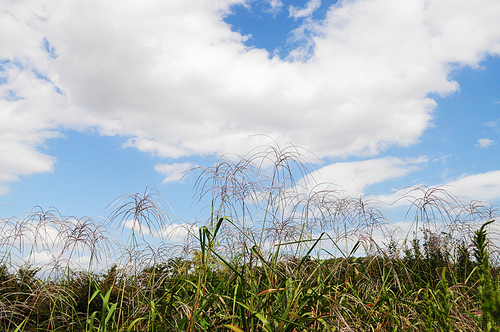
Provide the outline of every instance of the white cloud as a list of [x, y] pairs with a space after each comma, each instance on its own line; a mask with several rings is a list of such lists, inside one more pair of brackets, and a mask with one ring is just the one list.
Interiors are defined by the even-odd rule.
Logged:
[[[365, 194], [365, 189], [372, 184], [380, 183], [389, 179], [402, 177], [418, 169], [422, 164], [427, 162], [427, 158], [423, 157], [405, 160], [393, 157], [385, 157], [387, 158], [374, 159], [355, 162], [344, 162], [332, 164], [324, 167], [310, 174], [310, 176], [317, 184], [325, 183], [325, 185], [331, 184], [339, 186], [331, 189], [337, 189], [342, 190], [345, 196], [358, 197]], [[321, 189], [321, 186], [315, 189]]]
[[305, 6], [305, 8], [301, 9], [297, 7], [293, 6], [289, 6], [289, 16], [298, 19], [296, 18], [301, 18], [311, 16], [315, 10], [316, 11], [321, 5], [321, 0], [310, 0]]
[[482, 138], [484, 139], [479, 139], [477, 145], [476, 143], [476, 147], [482, 148], [480, 149], [486, 148], [492, 145], [496, 144], [496, 142], [487, 138]]
[[154, 235], [157, 231], [153, 229], [146, 225], [141, 224], [139, 221], [133, 219], [130, 219], [122, 221], [120, 225], [125, 228], [130, 229], [139, 233], [139, 235], [143, 236], [148, 235]]
[[131, 229], [137, 232], [142, 236], [150, 236], [158, 238], [166, 239], [170, 240], [174, 242], [181, 243], [185, 240], [188, 235], [192, 235], [197, 233], [199, 227], [195, 225], [184, 223], [173, 223], [168, 225], [164, 225], [161, 229], [153, 229], [145, 225], [133, 220], [126, 220], [122, 222], [122, 226], [128, 229]]
[[494, 171], [490, 172], [465, 176], [455, 181], [453, 181], [447, 184], [451, 191], [457, 195], [466, 199], [485, 200], [494, 200], [500, 198], [500, 171]]
[[190, 235], [197, 234], [199, 227], [195, 225], [191, 225], [186, 223], [176, 224], [168, 225], [162, 228], [160, 232], [155, 235], [158, 237], [165, 238], [170, 240], [174, 242], [181, 243]]
[[177, 182], [181, 181], [182, 177], [184, 176], [185, 172], [192, 168], [197, 166], [191, 163], [175, 163], [173, 164], [160, 164], [155, 166], [155, 170], [166, 176], [167, 177], [163, 180], [163, 184], [173, 182]]
[[280, 0], [267, 0], [269, 4], [270, 5], [272, 10], [279, 10], [283, 5], [282, 1]]
[[[0, 151], [5, 155], [20, 154], [16, 160], [0, 159], [0, 189], [7, 190], [6, 184], [26, 175], [53, 170], [55, 158], [42, 154], [39, 149], [47, 138], [55, 137], [61, 128], [83, 129], [95, 126], [102, 134], [131, 136], [127, 145], [165, 158], [229, 152], [242, 153], [267, 140], [258, 136], [248, 139], [249, 134], [266, 133], [281, 143], [287, 141], [308, 148], [319, 156], [374, 155], [392, 145], [405, 146], [416, 143], [423, 132], [431, 124], [435, 101], [427, 97], [428, 93], [450, 94], [458, 89], [458, 84], [448, 79], [452, 67], [458, 65], [477, 66], [486, 54], [500, 54], [500, 3], [495, 0], [468, 0], [342, 1], [331, 7], [324, 21], [308, 20], [312, 48], [300, 48], [292, 52], [292, 59], [309, 59], [305, 62], [269, 58], [267, 51], [243, 46], [244, 36], [232, 31], [222, 20], [233, 5], [244, 0], [220, 0], [122, 1], [118, 7], [113, 3], [94, 0], [76, 1], [29, 0], [5, 3], [0, 16], [2, 32], [0, 36], [1, 96], [17, 96], [23, 99], [0, 99]], [[319, 2], [310, 1], [308, 8], [316, 8]]]
[[53, 263], [55, 259], [54, 255], [49, 251], [45, 250], [46, 251], [38, 251], [32, 252], [22, 260], [26, 261], [24, 262], [29, 262], [30, 264], [39, 265], [48, 265], [49, 263]]
[[[470, 175], [464, 175], [459, 179], [435, 186], [428, 187], [431, 189], [439, 189], [432, 193], [445, 200], [450, 201], [450, 197], [446, 195], [452, 195], [465, 202], [474, 201], [484, 201], [493, 202], [500, 199], [500, 171], [493, 171], [489, 172]], [[380, 195], [376, 197], [379, 201], [391, 204], [395, 207], [408, 205], [409, 201], [422, 198], [424, 194], [425, 190], [414, 190], [414, 188], [409, 188], [405, 190], [400, 190], [388, 195]], [[401, 198], [410, 192], [409, 200]]]

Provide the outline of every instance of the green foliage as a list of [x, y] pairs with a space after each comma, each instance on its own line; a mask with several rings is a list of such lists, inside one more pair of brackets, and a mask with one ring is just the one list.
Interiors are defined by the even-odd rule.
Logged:
[[427, 286], [424, 292], [423, 303], [425, 309], [424, 314], [424, 325], [426, 331], [432, 331], [449, 332], [453, 330], [453, 326], [451, 320], [452, 296], [446, 278], [445, 269], [443, 268], [440, 281], [436, 290], [434, 291]]
[[[132, 227], [127, 245], [111, 249], [107, 226], [88, 218], [69, 218], [52, 211], [36, 210], [24, 219], [7, 219], [0, 227], [0, 248], [6, 253], [0, 271], [0, 331], [122, 332], [129, 331], [233, 331], [237, 332], [320, 331], [497, 331], [500, 317], [500, 299], [496, 268], [491, 267], [485, 225], [476, 232], [474, 258], [469, 254], [468, 237], [455, 233], [456, 225], [465, 216], [470, 219], [461, 226], [483, 221], [489, 212], [477, 205], [465, 206], [440, 188], [413, 188], [405, 197], [414, 197], [411, 207], [415, 209], [415, 237], [400, 244], [394, 236], [385, 249], [374, 242], [375, 233], [384, 230], [386, 220], [378, 203], [368, 199], [339, 196], [336, 190], [319, 190], [304, 194], [293, 179], [306, 174], [306, 161], [292, 145], [282, 149], [270, 147], [261, 152], [236, 160], [222, 156], [214, 166], [202, 169], [197, 182], [197, 197], [210, 199], [210, 210], [207, 223], [184, 229], [188, 234], [181, 248], [162, 238], [157, 246], [148, 244], [146, 234], [163, 234], [171, 219], [158, 203], [162, 200], [157, 191], [147, 190], [143, 193], [122, 196], [114, 203], [110, 221], [118, 220], [120, 227]], [[31, 248], [23, 248], [23, 242], [48, 250], [60, 250], [47, 269], [33, 265], [14, 265], [14, 252], [35, 251]], [[71, 269], [71, 259], [79, 250], [91, 256], [88, 270]], [[96, 272], [92, 265], [105, 255], [112, 262], [105, 271]], [[57, 234], [57, 248], [44, 238], [48, 234]]]
[[[227, 329], [234, 331], [337, 331], [347, 327], [357, 330], [392, 331], [396, 330], [417, 331], [474, 331], [484, 324], [490, 332], [496, 329], [498, 292], [488, 274], [486, 242], [477, 237], [478, 249], [475, 253], [479, 271], [465, 282], [457, 283], [461, 260], [457, 258], [457, 267], [450, 270], [443, 268], [437, 277], [439, 281], [433, 286], [428, 282], [424, 288], [420, 286], [429, 279], [429, 264], [446, 264], [420, 255], [421, 264], [416, 263], [415, 251], [403, 258], [393, 258], [382, 256], [352, 257], [321, 259], [309, 255], [299, 256], [284, 256], [278, 259], [273, 255], [264, 256], [256, 247], [252, 248], [248, 263], [226, 259], [217, 252], [214, 237], [217, 233], [201, 228], [200, 236], [204, 249], [197, 251], [191, 259], [170, 258], [164, 263], [145, 268], [136, 275], [125, 275], [115, 265], [102, 274], [76, 272], [59, 281], [61, 289], [56, 301], [39, 298], [31, 313], [20, 314], [2, 323], [6, 331], [64, 330], [71, 331], [213, 331]], [[9, 299], [19, 307], [33, 305], [33, 286], [48, 282], [38, 278], [35, 270], [24, 268], [13, 274], [4, 272], [4, 282], [0, 290], [4, 300]], [[468, 313], [483, 310], [482, 320], [474, 321]], [[53, 318], [63, 314], [68, 316], [67, 323]], [[464, 286], [469, 297], [453, 290]], [[480, 299], [473, 296], [475, 290], [480, 291]], [[308, 247], [313, 250], [319, 239]]]
[[498, 282], [493, 282], [491, 275], [491, 271], [489, 263], [489, 256], [487, 248], [488, 240], [487, 240], [485, 227], [494, 221], [490, 221], [482, 225], [482, 226], [475, 234], [474, 240], [475, 250], [474, 254], [478, 265], [479, 283], [479, 289], [481, 300], [481, 305], [483, 313], [481, 316], [481, 322], [484, 329], [489, 332], [499, 331], [500, 323], [500, 292], [498, 286]]

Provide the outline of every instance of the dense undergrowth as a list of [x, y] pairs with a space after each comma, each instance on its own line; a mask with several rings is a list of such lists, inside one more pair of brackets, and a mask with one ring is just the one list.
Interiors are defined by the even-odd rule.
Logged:
[[[198, 169], [199, 175], [196, 185], [196, 199], [210, 201], [207, 223], [190, 225], [176, 221], [161, 207], [162, 199], [155, 191], [123, 196], [111, 205], [113, 209], [108, 222], [98, 222], [93, 218], [64, 217], [53, 210], [36, 209], [22, 217], [2, 219], [0, 242], [3, 258], [0, 266], [0, 330], [7, 331], [386, 331], [498, 331], [500, 324], [500, 299], [496, 250], [490, 237], [496, 233], [490, 223], [496, 216], [496, 208], [481, 202], [464, 203], [442, 188], [408, 188], [398, 201], [407, 200], [410, 207], [408, 213], [413, 222], [402, 236], [395, 236], [393, 225], [385, 216], [382, 203], [362, 197], [347, 197], [337, 190], [303, 180], [295, 181], [296, 176], [305, 177], [311, 167], [296, 147], [289, 145], [283, 149], [267, 147], [242, 158], [222, 157], [211, 167]], [[126, 245], [115, 242], [110, 234], [114, 222], [130, 231]], [[167, 239], [168, 233], [183, 230], [183, 242], [178, 244]], [[87, 268], [75, 262], [88, 254]], [[95, 267], [108, 260], [108, 267], [102, 272]], [[41, 265], [40, 253], [49, 259]], [[376, 242], [384, 234], [383, 244]]]

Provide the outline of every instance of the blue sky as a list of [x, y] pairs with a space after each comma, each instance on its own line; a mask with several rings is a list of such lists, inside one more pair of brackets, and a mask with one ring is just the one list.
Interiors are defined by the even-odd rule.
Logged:
[[145, 188], [156, 188], [184, 221], [203, 220], [202, 205], [191, 207], [195, 174], [179, 180], [182, 171], [195, 166], [209, 166], [215, 159], [206, 157], [230, 153], [242, 155], [258, 145], [271, 143], [267, 135], [282, 145], [289, 142], [314, 152], [323, 162], [316, 162], [316, 180], [340, 184], [349, 196], [369, 194], [388, 203], [395, 189], [415, 185], [451, 185], [450, 190], [464, 200], [485, 200], [500, 204], [500, 21], [500, 4], [497, 0], [467, 1], [463, 0], [361, 1], [210, 0], [122, 1], [118, 4], [90, 0], [85, 2], [32, 0], [4, 2], [0, 20], [0, 107], [0, 217], [6, 218], [29, 211], [33, 206], [55, 207], [66, 215], [108, 217], [107, 205], [122, 194], [144, 192]]

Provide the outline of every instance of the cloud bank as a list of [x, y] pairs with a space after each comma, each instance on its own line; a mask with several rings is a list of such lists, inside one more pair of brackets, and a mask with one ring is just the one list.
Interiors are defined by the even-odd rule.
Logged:
[[[495, 0], [468, 1], [464, 0], [358, 1], [341, 1], [329, 8], [326, 18], [321, 21], [307, 20], [308, 47], [297, 47], [286, 60], [244, 45], [245, 37], [234, 31], [223, 20], [234, 5], [245, 4], [245, 0], [156, 0], [108, 2], [94, 0], [82, 1], [29, 0], [6, 2], [0, 16], [0, 67], [0, 152], [13, 158], [0, 158], [0, 193], [8, 192], [7, 184], [27, 175], [52, 171], [57, 158], [40, 153], [40, 148], [48, 138], [58, 137], [60, 129], [97, 129], [102, 135], [122, 135], [130, 138], [127, 145], [162, 157], [178, 158], [186, 156], [228, 152], [244, 153], [264, 139], [250, 134], [265, 133], [280, 142], [289, 141], [309, 149], [321, 157], [358, 155], [373, 156], [392, 145], [403, 146], [414, 144], [431, 123], [436, 102], [427, 96], [431, 92], [445, 95], [458, 90], [458, 84], [449, 79], [450, 71], [458, 65], [477, 66], [487, 54], [500, 55], [500, 3]], [[305, 10], [314, 10], [320, 1], [311, 1]], [[282, 1], [270, 1], [271, 6], [279, 6]]]
[[[372, 159], [363, 161], [334, 163], [311, 173], [308, 177], [315, 180], [313, 181], [318, 184], [314, 190], [330, 189], [339, 190], [344, 196], [359, 197], [364, 195], [366, 188], [371, 185], [391, 179], [402, 177], [420, 168], [428, 161], [426, 157], [412, 158], [405, 160], [393, 157], [387, 157], [385, 158]], [[301, 186], [304, 181], [302, 179]]]

